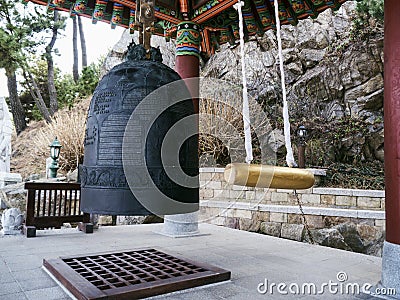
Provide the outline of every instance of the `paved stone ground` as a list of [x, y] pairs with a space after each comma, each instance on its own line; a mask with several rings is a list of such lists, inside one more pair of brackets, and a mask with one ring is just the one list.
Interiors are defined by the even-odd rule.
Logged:
[[102, 227], [93, 234], [85, 234], [73, 229], [64, 230], [38, 231], [38, 237], [29, 239], [22, 236], [7, 236], [0, 238], [0, 299], [21, 300], [25, 299], [36, 300], [71, 299], [49, 276], [41, 267], [43, 258], [55, 258], [66, 255], [87, 254], [106, 251], [133, 250], [150, 247], [198, 261], [211, 264], [232, 271], [232, 279], [224, 283], [153, 297], [155, 299], [197, 300], [210, 299], [230, 299], [234, 300], [259, 299], [372, 299], [365, 295], [355, 295], [331, 294], [326, 287], [324, 295], [281, 295], [275, 288], [272, 295], [268, 292], [264, 294], [257, 293], [257, 286], [268, 279], [269, 285], [283, 283], [287, 284], [296, 283], [300, 286], [304, 283], [315, 283], [319, 290], [323, 283], [338, 282], [337, 273], [345, 272], [348, 279], [344, 283], [375, 284], [380, 280], [381, 264], [380, 258], [286, 240], [258, 234], [205, 224], [200, 224], [200, 231], [206, 235], [187, 238], [171, 238], [154, 233], [161, 230], [163, 224], [141, 225]]

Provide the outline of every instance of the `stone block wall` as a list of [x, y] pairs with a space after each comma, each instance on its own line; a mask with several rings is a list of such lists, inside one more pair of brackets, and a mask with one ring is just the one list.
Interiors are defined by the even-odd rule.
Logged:
[[316, 243], [323, 245], [380, 256], [381, 246], [384, 239], [385, 225], [385, 191], [315, 187], [305, 190], [298, 190], [295, 194], [294, 190], [279, 189], [257, 188], [229, 185], [223, 179], [223, 168], [201, 168], [200, 173], [200, 221], [243, 230], [252, 231], [299, 241], [308, 241], [309, 239], [298, 203], [300, 201], [306, 222]]

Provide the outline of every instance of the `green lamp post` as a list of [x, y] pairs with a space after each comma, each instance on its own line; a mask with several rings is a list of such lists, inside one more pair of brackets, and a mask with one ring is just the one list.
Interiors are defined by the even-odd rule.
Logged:
[[59, 169], [58, 160], [60, 154], [60, 150], [62, 146], [58, 140], [56, 136], [54, 140], [49, 146], [50, 148], [50, 156], [52, 159], [52, 161], [49, 168], [49, 178], [56, 178], [57, 176], [57, 170]]

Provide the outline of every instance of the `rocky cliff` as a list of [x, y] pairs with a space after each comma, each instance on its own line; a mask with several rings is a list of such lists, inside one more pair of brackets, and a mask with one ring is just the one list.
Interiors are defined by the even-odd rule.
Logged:
[[[336, 13], [328, 9], [316, 19], [301, 20], [297, 26], [283, 26], [282, 37], [286, 87], [293, 133], [298, 125], [303, 124], [308, 128], [310, 133], [307, 150], [308, 164], [326, 166], [332, 162], [383, 161], [383, 30], [378, 23], [371, 21], [368, 27], [357, 28], [353, 21], [357, 16], [355, 10], [355, 1], [348, 1]], [[270, 30], [261, 37], [254, 38], [245, 44], [245, 63], [249, 92], [263, 107], [275, 130], [276, 140], [279, 144], [278, 148], [283, 146], [283, 139], [279, 136], [282, 132], [282, 91], [280, 87], [280, 79], [277, 41], [274, 30]], [[241, 84], [240, 50], [236, 45], [223, 45], [218, 52], [206, 61], [202, 61], [201, 76], [217, 78], [236, 84]], [[106, 60], [106, 70], [119, 62], [125, 49], [132, 37], [126, 32]], [[153, 37], [152, 44], [160, 46], [166, 65], [174, 67], [174, 44], [158, 37]]]
[[[383, 160], [383, 29], [371, 22], [369, 28], [357, 28], [352, 23], [356, 17], [355, 2], [350, 1], [345, 3], [338, 12], [327, 10], [314, 20], [310, 19], [300, 21], [299, 26], [283, 26], [282, 39], [285, 74], [289, 112], [292, 122], [292, 131], [300, 124], [304, 124], [310, 129], [309, 152], [310, 164], [319, 165], [335, 161], [352, 162], [356, 160]], [[272, 123], [280, 129], [282, 95], [277, 54], [278, 50], [275, 32], [270, 30], [262, 37], [245, 44], [246, 66], [249, 92], [258, 102], [262, 103]], [[202, 71], [202, 75], [219, 78], [234, 82], [241, 83], [239, 49], [225, 46], [208, 61]]]

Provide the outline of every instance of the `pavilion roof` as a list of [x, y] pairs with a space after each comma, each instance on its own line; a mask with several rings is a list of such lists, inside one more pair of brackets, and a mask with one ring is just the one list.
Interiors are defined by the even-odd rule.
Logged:
[[[174, 38], [176, 34], [176, 25], [185, 20], [192, 21], [200, 25], [202, 38], [201, 52], [210, 55], [223, 43], [233, 43], [239, 39], [239, 28], [237, 11], [232, 7], [238, 0], [155, 0], [155, 14], [156, 20], [154, 34]], [[92, 19], [94, 23], [101, 21], [110, 23], [112, 28], [120, 26], [134, 30], [136, 1], [129, 0], [29, 0], [34, 3], [47, 6], [51, 9], [55, 9], [69, 12], [73, 16], [78, 14]], [[289, 24], [296, 25], [300, 19], [317, 17], [319, 13], [329, 8], [336, 10], [347, 0], [279, 0], [279, 13], [281, 24]], [[244, 5], [242, 9], [245, 26], [245, 37], [260, 35], [275, 27], [274, 0], [244, 0]]]

